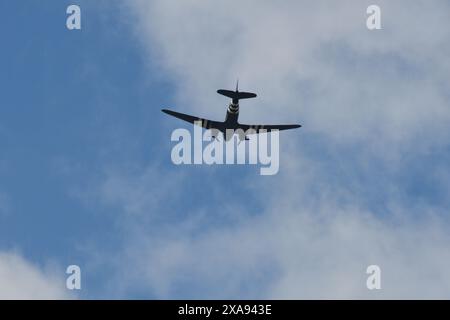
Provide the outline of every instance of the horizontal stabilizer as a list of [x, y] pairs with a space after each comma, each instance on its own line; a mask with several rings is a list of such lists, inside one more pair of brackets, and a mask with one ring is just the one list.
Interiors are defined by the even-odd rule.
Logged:
[[234, 91], [221, 89], [216, 92], [222, 95], [226, 96], [234, 100], [247, 99], [251, 98], [255, 98], [257, 96], [255, 93]]

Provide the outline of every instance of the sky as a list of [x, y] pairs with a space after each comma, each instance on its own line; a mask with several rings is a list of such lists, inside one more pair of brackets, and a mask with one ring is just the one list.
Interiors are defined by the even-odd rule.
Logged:
[[[1, 19], [0, 88], [0, 298], [165, 299], [219, 298], [230, 299], [311, 299], [450, 298], [450, 196], [450, 90], [450, 3], [446, 1], [359, 1], [229, 1], [217, 2], [194, 0], [179, 2], [156, 0], [5, 1], [0, 2]], [[258, 93], [258, 98], [241, 102], [240, 119], [247, 123], [301, 123], [303, 128], [280, 133], [280, 171], [274, 176], [260, 176], [258, 166], [174, 165], [170, 159], [173, 129], [192, 127], [160, 112], [163, 107], [216, 120], [223, 120], [229, 100], [216, 94], [218, 88], [232, 89], [238, 77], [241, 89]], [[82, 268], [82, 290], [66, 289], [66, 267], [75, 264]], [[81, 6], [81, 30], [66, 29], [66, 9], [71, 3]], [[374, 264], [381, 268], [381, 290], [366, 289], [366, 268]], [[382, 30], [367, 30], [367, 6], [380, 5]]]

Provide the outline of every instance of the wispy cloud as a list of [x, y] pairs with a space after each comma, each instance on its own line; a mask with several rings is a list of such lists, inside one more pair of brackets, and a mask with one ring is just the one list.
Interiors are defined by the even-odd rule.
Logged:
[[[260, 185], [254, 186], [264, 209], [259, 210], [247, 205], [226, 208], [227, 198], [215, 198], [210, 202], [185, 205], [183, 214], [166, 204], [173, 194], [184, 192], [185, 179], [177, 181], [158, 198], [161, 204], [123, 199], [116, 203], [123, 208], [125, 215], [121, 219], [123, 230], [129, 235], [115, 267], [119, 270], [114, 281], [125, 297], [139, 287], [151, 297], [168, 298], [438, 298], [447, 297], [450, 289], [450, 278], [447, 273], [450, 257], [446, 249], [450, 240], [447, 230], [448, 223], [432, 208], [414, 203], [407, 205], [393, 195], [389, 201], [386, 217], [380, 217], [378, 212], [366, 208], [364, 200], [352, 194], [346, 187], [331, 183], [315, 169], [315, 164], [301, 160], [282, 176], [266, 187]], [[367, 265], [376, 264], [382, 268], [382, 290], [378, 292], [369, 291], [365, 286]], [[154, 179], [147, 176], [147, 182], [138, 185], [120, 184], [124, 194], [145, 190], [149, 198], [158, 188], [158, 184], [148, 184]], [[141, 203], [139, 215], [151, 215], [152, 219], [138, 218], [135, 211], [126, 211], [127, 206]], [[223, 211], [230, 212], [229, 220], [223, 218]], [[299, 171], [306, 172], [300, 176], [290, 174]], [[213, 223], [216, 218], [221, 223]]]
[[239, 76], [243, 86], [260, 93], [259, 100], [246, 103], [241, 118], [284, 120], [296, 118], [304, 124], [304, 131], [324, 134], [335, 142], [350, 143], [357, 141], [374, 145], [396, 143], [392, 150], [411, 141], [417, 146], [417, 139], [425, 145], [448, 142], [447, 124], [450, 117], [446, 85], [450, 72], [450, 66], [445, 57], [450, 50], [448, 20], [449, 3], [440, 0], [432, 7], [422, 0], [414, 3], [381, 1], [383, 30], [369, 31], [366, 27], [366, 9], [370, 1], [342, 1], [335, 3], [328, 1], [290, 1], [282, 3], [249, 1], [245, 2], [210, 3], [203, 1], [186, 1], [176, 5], [162, 1], [134, 1], [134, 8], [139, 22], [140, 38], [150, 53], [152, 61], [159, 61], [172, 76], [179, 89], [180, 107], [212, 116], [222, 117], [222, 109], [210, 107], [221, 102], [213, 90], [205, 90], [205, 84], [212, 88], [230, 87]]
[[26, 260], [19, 254], [12, 252], [0, 252], [0, 299], [68, 299], [73, 297], [65, 287], [65, 280], [63, 276], [59, 277], [55, 275], [54, 270], [44, 270]]

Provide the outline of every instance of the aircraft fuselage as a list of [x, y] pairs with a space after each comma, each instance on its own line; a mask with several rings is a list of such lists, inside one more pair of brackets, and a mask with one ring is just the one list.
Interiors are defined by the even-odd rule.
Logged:
[[232, 128], [237, 127], [238, 123], [239, 109], [239, 101], [233, 99], [231, 103], [229, 104], [226, 115], [225, 119], [225, 123], [228, 128]]

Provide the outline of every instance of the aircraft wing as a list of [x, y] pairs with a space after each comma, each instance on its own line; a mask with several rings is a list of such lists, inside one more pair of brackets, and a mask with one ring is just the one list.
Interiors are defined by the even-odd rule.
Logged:
[[278, 131], [284, 130], [293, 129], [301, 127], [302, 126], [297, 124], [279, 125], [253, 125], [239, 124], [237, 129], [241, 129], [244, 131], [251, 129], [255, 130], [255, 132], [249, 134], [259, 133], [263, 130], [266, 130], [263, 132], [269, 132], [273, 130], [280, 130]]
[[223, 124], [222, 122], [214, 121], [197, 117], [181, 113], [166, 109], [162, 109], [162, 112], [172, 116], [190, 123], [195, 124], [196, 121], [201, 121], [201, 126], [206, 129], [216, 129], [220, 128]]

